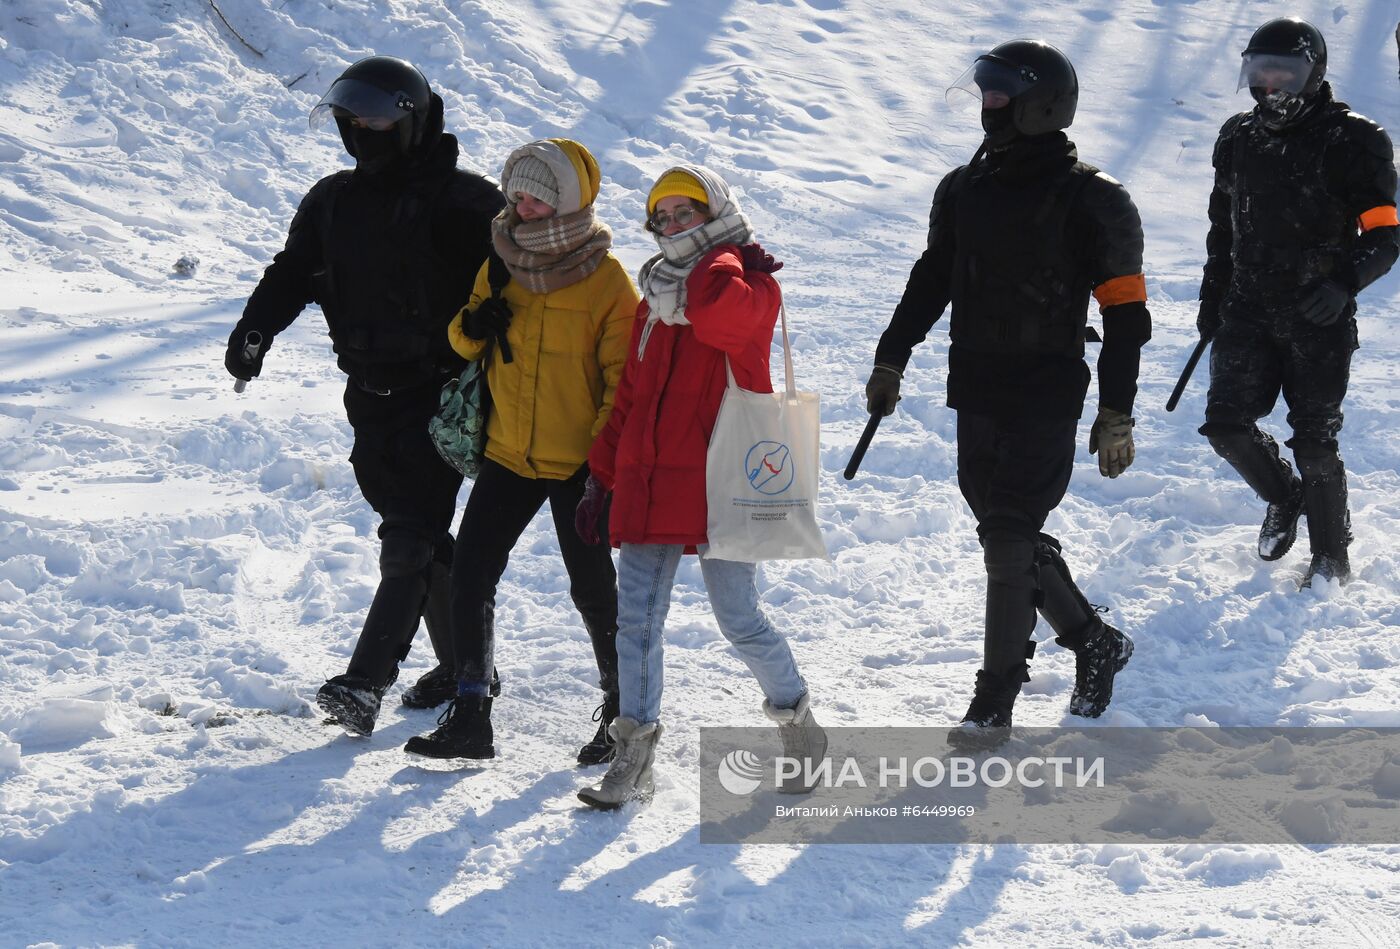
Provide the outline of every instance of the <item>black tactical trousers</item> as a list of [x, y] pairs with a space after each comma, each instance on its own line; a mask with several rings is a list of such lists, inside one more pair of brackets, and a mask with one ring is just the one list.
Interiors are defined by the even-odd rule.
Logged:
[[[1221, 326], [1212, 343], [1206, 423], [1199, 431], [1209, 437], [1225, 435], [1234, 430], [1252, 434], [1257, 431], [1256, 421], [1271, 413], [1281, 392], [1289, 409], [1287, 420], [1294, 436], [1286, 443], [1297, 452], [1321, 448], [1336, 451], [1336, 437], [1343, 424], [1341, 405], [1348, 387], [1351, 358], [1357, 346], [1356, 325], [1350, 311], [1330, 327], [1313, 326], [1289, 312], [1270, 317], [1266, 314], [1230, 315]], [[1285, 497], [1265, 497], [1266, 501], [1281, 502]], [[1263, 445], [1268, 436], [1251, 439]]]
[[[362, 493], [381, 519], [380, 581], [347, 672], [366, 677], [377, 686], [387, 687], [397, 675], [397, 665], [407, 654], [424, 612], [438, 663], [451, 663], [450, 630], [446, 628], [447, 584], [454, 546], [450, 530], [462, 477], [440, 459], [427, 434], [427, 421], [437, 411], [439, 388], [434, 378], [420, 386], [383, 395], [367, 392], [351, 381], [343, 398], [355, 438], [350, 460]], [[441, 601], [439, 609], [432, 609], [430, 603]]]
[[585, 489], [586, 469], [566, 480], [523, 477], [488, 459], [474, 482], [458, 533], [452, 576], [452, 618], [457, 676], [464, 684], [484, 690], [493, 673], [495, 640], [494, 607], [496, 589], [514, 545], [545, 501], [549, 503], [564, 564], [570, 580], [570, 594], [589, 635], [604, 691], [617, 690], [617, 661], [615, 643], [617, 624], [617, 581], [608, 538], [606, 509], [598, 524], [600, 543], [590, 546], [579, 537], [574, 525], [575, 511]]
[[1345, 470], [1336, 439], [1344, 421], [1341, 406], [1348, 386], [1351, 357], [1358, 345], [1353, 305], [1335, 324], [1319, 327], [1302, 320], [1288, 310], [1271, 314], [1237, 309], [1226, 318], [1213, 343], [1206, 423], [1199, 430], [1266, 503], [1282, 504], [1289, 498], [1295, 479], [1291, 466], [1281, 458], [1275, 440], [1257, 427], [1257, 420], [1271, 413], [1281, 392], [1289, 409], [1287, 420], [1294, 435], [1285, 443], [1292, 449], [1301, 479], [1311, 552], [1345, 563], [1351, 536]]
[[977, 521], [988, 579], [984, 635], [984, 670], [1001, 676], [1019, 668], [1029, 656], [1028, 645], [1039, 611], [1055, 631], [1059, 642], [1073, 650], [1096, 633], [1101, 622], [1073, 581], [1056, 539], [1041, 532], [1047, 516], [1063, 499], [1073, 470], [1078, 420], [1022, 417], [1001, 419], [960, 411], [957, 426], [959, 486]]

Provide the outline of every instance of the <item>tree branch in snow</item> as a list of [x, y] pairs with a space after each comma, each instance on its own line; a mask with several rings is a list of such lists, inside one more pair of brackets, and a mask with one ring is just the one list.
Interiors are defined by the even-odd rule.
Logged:
[[215, 0], [209, 0], [209, 4], [218, 17], [240, 42], [246, 47], [260, 57], [264, 57], [265, 53], [252, 46], [232, 25], [221, 11]]

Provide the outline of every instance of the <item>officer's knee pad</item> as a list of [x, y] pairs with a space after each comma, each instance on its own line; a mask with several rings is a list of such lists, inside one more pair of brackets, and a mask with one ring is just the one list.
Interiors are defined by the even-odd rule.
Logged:
[[407, 531], [391, 531], [383, 537], [380, 555], [380, 569], [382, 578], [409, 576], [421, 573], [427, 568], [433, 557], [433, 546], [428, 539], [419, 534]]
[[1243, 457], [1248, 452], [1254, 441], [1254, 434], [1248, 427], [1231, 423], [1222, 423], [1217, 422], [1204, 424], [1198, 431], [1206, 436], [1212, 448], [1219, 456], [1227, 461], [1234, 461]]
[[1310, 481], [1323, 480], [1339, 476], [1343, 473], [1343, 463], [1336, 445], [1335, 441], [1327, 441], [1295, 438], [1290, 442], [1300, 472], [1303, 478]]
[[1035, 544], [1027, 538], [1000, 532], [983, 537], [984, 562], [990, 582], [1031, 589], [1036, 588]]

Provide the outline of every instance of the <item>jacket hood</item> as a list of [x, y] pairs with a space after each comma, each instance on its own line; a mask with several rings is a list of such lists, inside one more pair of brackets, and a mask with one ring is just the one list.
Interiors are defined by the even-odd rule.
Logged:
[[554, 174], [559, 188], [559, 205], [555, 212], [561, 216], [576, 212], [593, 204], [597, 197], [601, 181], [599, 168], [595, 159], [583, 145], [573, 140], [556, 138], [533, 141], [514, 150], [504, 164], [500, 180], [503, 184], [510, 181], [512, 170], [517, 161], [528, 155], [543, 161]]

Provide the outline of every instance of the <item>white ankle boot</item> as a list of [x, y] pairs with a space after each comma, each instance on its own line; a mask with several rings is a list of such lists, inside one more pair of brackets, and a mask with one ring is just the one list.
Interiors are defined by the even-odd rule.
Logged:
[[610, 725], [608, 731], [614, 742], [615, 753], [608, 771], [599, 784], [579, 790], [577, 797], [591, 807], [607, 810], [616, 809], [630, 799], [649, 800], [653, 791], [652, 768], [657, 742], [662, 732], [660, 722], [641, 724], [629, 717], [619, 716]]

